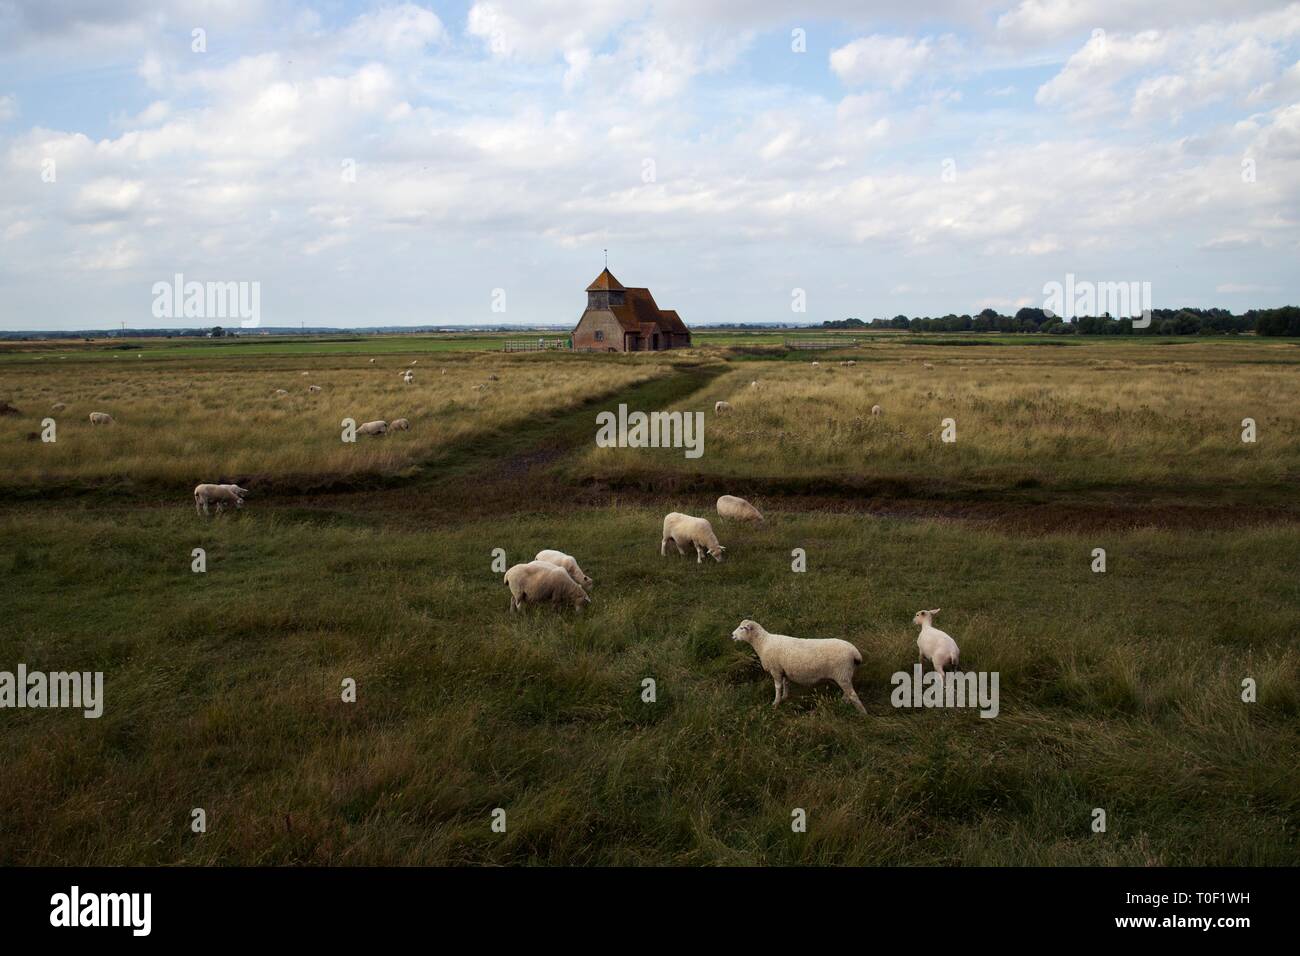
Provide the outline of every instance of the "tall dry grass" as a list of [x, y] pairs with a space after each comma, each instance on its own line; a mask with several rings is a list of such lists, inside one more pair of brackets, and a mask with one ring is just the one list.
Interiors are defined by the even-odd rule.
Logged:
[[[1227, 348], [1133, 349], [1126, 347], [931, 349], [922, 351], [884, 348], [858, 353], [856, 366], [842, 366], [843, 355], [778, 362], [746, 361], [679, 407], [707, 412], [704, 458], [687, 461], [680, 453], [621, 449], [592, 449], [580, 469], [604, 477], [661, 472], [780, 478], [894, 479], [916, 485], [943, 483], [974, 487], [1104, 487], [1109, 485], [1195, 488], [1208, 485], [1280, 486], [1300, 475], [1300, 349], [1287, 345], [1249, 347], [1249, 361]], [[1258, 438], [1252, 445], [1241, 441], [1245, 417], [1255, 420]], [[715, 417], [712, 404], [721, 398], [733, 404], [734, 414]], [[941, 441], [944, 419], [955, 420], [956, 442]]]
[[[411, 359], [381, 358], [373, 365], [363, 356], [328, 359], [264, 358], [258, 361], [135, 362], [129, 357], [113, 362], [8, 365], [0, 373], [0, 396], [21, 410], [21, 416], [0, 418], [0, 485], [29, 486], [47, 482], [129, 480], [133, 482], [190, 484], [238, 475], [302, 475], [341, 476], [395, 473], [452, 445], [509, 428], [527, 428], [531, 418], [665, 373], [664, 366], [644, 361], [598, 362], [576, 357], [486, 355], [452, 360], [429, 355], [414, 367], [415, 383], [406, 386], [399, 376]], [[410, 419], [411, 431], [347, 444], [341, 441], [343, 418], [357, 421]], [[25, 440], [47, 416], [56, 420], [56, 443]], [[87, 419], [92, 411], [110, 412], [116, 425], [92, 427]], [[51, 411], [55, 402], [65, 403], [66, 410]], [[309, 385], [320, 385], [321, 393], [309, 394]]]

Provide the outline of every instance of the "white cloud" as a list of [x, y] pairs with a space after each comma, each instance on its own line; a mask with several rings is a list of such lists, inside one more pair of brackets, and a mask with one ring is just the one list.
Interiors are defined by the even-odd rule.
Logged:
[[906, 86], [933, 61], [938, 44], [928, 37], [914, 39], [898, 36], [871, 35], [853, 41], [832, 51], [830, 55], [830, 67], [844, 84], [855, 87], [868, 85], [898, 90]]

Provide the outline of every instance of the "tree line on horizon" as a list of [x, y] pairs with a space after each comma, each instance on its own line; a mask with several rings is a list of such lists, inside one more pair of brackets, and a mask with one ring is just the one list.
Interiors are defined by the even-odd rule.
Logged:
[[1150, 326], [1135, 329], [1132, 318], [1114, 318], [1108, 315], [1081, 317], [1068, 321], [1041, 308], [1021, 308], [1013, 315], [1004, 315], [988, 307], [975, 315], [950, 314], [940, 317], [910, 317], [900, 314], [892, 318], [827, 320], [821, 324], [826, 329], [889, 329], [919, 332], [992, 332], [1100, 335], [1214, 335], [1253, 333], [1265, 336], [1300, 336], [1300, 306], [1287, 306], [1269, 309], [1252, 309], [1238, 315], [1221, 308], [1152, 309]]

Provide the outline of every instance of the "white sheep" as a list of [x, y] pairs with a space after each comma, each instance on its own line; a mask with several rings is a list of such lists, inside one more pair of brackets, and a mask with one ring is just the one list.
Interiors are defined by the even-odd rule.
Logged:
[[380, 436], [386, 435], [389, 427], [387, 422], [382, 420], [378, 420], [360, 424], [356, 429], [357, 434]]
[[829, 679], [839, 686], [847, 700], [863, 715], [867, 712], [854, 690], [853, 681], [856, 667], [862, 662], [861, 652], [852, 644], [841, 639], [804, 639], [769, 633], [757, 622], [746, 619], [731, 634], [733, 640], [749, 643], [757, 654], [764, 670], [773, 678], [775, 688], [774, 709], [789, 695], [789, 681], [802, 685], [811, 685]]
[[732, 405], [728, 402], [724, 401], [717, 401], [715, 404], [715, 414], [719, 414], [730, 413], [733, 409]]
[[722, 561], [722, 554], [726, 549], [718, 540], [708, 520], [675, 512], [669, 514], [664, 518], [661, 544], [661, 556], [667, 556], [666, 547], [670, 540], [674, 543], [680, 555], [687, 555], [684, 545], [693, 545], [697, 554], [697, 563], [702, 563], [702, 557], [706, 552], [718, 562]]
[[412, 384], [414, 380], [414, 374], [409, 370], [402, 376], [404, 383], [408, 384]]
[[283, 389], [276, 389], [274, 393], [275, 397], [282, 397], [288, 395], [287, 390]]
[[812, 367], [818, 367], [820, 366], [820, 362], [818, 361], [814, 361], [811, 363]]
[[926, 362], [923, 363], [923, 368], [929, 370], [933, 370], [935, 366], [932, 363]]
[[411, 361], [410, 366], [414, 367], [414, 366], [418, 364], [418, 359], [416, 359]]
[[753, 380], [750, 384], [749, 388], [757, 389], [761, 388], [761, 383], [757, 380]]
[[368, 364], [373, 364], [377, 363], [375, 358], [371, 358], [368, 360]]
[[308, 376], [310, 373], [306, 371], [302, 371], [301, 373], [300, 371], [300, 375], [304, 377]]
[[871, 415], [876, 416], [880, 416], [882, 413], [882, 409], [880, 405], [877, 404], [872, 406], [871, 411]]
[[391, 421], [388, 426], [389, 430], [399, 431], [405, 431], [410, 429], [410, 425], [409, 420], [402, 418]]
[[724, 518], [762, 523], [764, 519], [760, 512], [750, 503], [745, 499], [730, 495], [723, 495], [716, 501], [716, 507], [719, 515]]
[[527, 604], [550, 603], [571, 604], [577, 611], [589, 604], [591, 599], [579, 584], [561, 567], [544, 561], [534, 561], [513, 566], [505, 573], [504, 580], [511, 590], [511, 610], [514, 611]]
[[89, 416], [89, 420], [92, 425], [106, 425], [115, 423], [113, 418], [110, 414], [101, 412], [92, 412]]
[[317, 385], [310, 385], [308, 391], [312, 394], [316, 394], [321, 392], [322, 388]]
[[841, 366], [846, 367], [852, 367], [856, 365], [856, 360], [845, 360], [840, 363]]
[[538, 552], [533, 561], [551, 563], [563, 569], [580, 585], [584, 588], [590, 588], [594, 583], [593, 579], [582, 571], [575, 558], [561, 551], [550, 549], [546, 549]]
[[925, 658], [929, 658], [932, 664], [942, 676], [947, 666], [956, 667], [959, 663], [959, 648], [953, 638], [946, 633], [932, 626], [933, 617], [942, 609], [919, 610], [912, 621], [921, 628], [917, 639], [918, 659], [923, 665]]
[[195, 487], [193, 494], [197, 514], [209, 514], [209, 503], [216, 503], [218, 513], [223, 512], [225, 504], [233, 504], [237, 510], [242, 508], [244, 503], [243, 496], [249, 492], [236, 484], [223, 484], [201, 483]]

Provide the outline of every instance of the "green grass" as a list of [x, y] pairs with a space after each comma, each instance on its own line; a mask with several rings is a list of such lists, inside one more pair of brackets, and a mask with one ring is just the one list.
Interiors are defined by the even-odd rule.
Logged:
[[[729, 560], [705, 565], [657, 554], [662, 510], [615, 505], [552, 517], [546, 509], [439, 524], [354, 509], [346, 501], [299, 517], [252, 505], [239, 518], [201, 523], [183, 506], [109, 511], [75, 508], [0, 515], [0, 572], [6, 581], [0, 668], [105, 670], [106, 709], [99, 721], [60, 711], [7, 711], [0, 743], [0, 864], [419, 863], [1294, 864], [1297, 860], [1300, 581], [1300, 542], [1289, 529], [1190, 535], [1152, 532], [1026, 539], [949, 524], [777, 512], [757, 531], [717, 523]], [[916, 660], [911, 614], [920, 607], [943, 606], [939, 622], [960, 641], [966, 667], [1001, 673], [1001, 716], [891, 709], [888, 677]], [[800, 690], [773, 712], [770, 681], [728, 633], [746, 616], [782, 633], [851, 639], [864, 653], [856, 684], [870, 716], [858, 717], [832, 689]], [[511, 614], [491, 549], [519, 561], [548, 545], [577, 553], [596, 582], [588, 611]], [[187, 827], [192, 807], [207, 809], [210, 832], [196, 836]], [[1259, 703], [1241, 703], [1238, 684], [1247, 675], [1260, 683]], [[1090, 549], [1108, 548], [1108, 574], [1089, 572]], [[789, 549], [807, 548], [809, 571], [791, 573]], [[1108, 833], [1089, 832], [1092, 808], [1108, 810]], [[190, 550], [207, 548], [208, 573], [190, 572]], [[358, 680], [358, 703], [339, 701], [344, 677]], [[791, 833], [790, 811], [807, 810], [808, 833]], [[507, 834], [489, 830], [493, 808], [507, 809]], [[644, 677], [658, 682], [658, 703], [639, 700]], [[703, 501], [665, 503], [700, 514]]]

